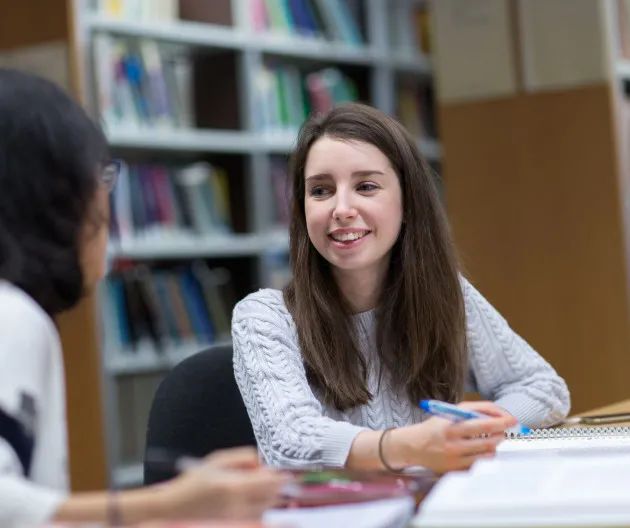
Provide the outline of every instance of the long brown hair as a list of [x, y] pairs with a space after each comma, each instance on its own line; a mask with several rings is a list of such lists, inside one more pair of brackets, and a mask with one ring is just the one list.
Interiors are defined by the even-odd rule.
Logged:
[[389, 269], [376, 311], [377, 339], [381, 364], [389, 373], [394, 386], [405, 388], [408, 396], [414, 403], [425, 397], [454, 401], [461, 397], [466, 370], [465, 315], [457, 262], [448, 226], [430, 168], [419, 152], [412, 138], [398, 122], [380, 111], [362, 104], [350, 103], [336, 107], [326, 115], [312, 117], [301, 128], [290, 165], [292, 181], [292, 211], [290, 227], [290, 250], [293, 278], [284, 291], [285, 302], [296, 324], [301, 351], [309, 380], [323, 391], [325, 401], [339, 409], [367, 403], [371, 398], [366, 379], [367, 366], [358, 348], [351, 313], [332, 276], [330, 266], [310, 242], [305, 220], [305, 164], [311, 146], [322, 136], [365, 142], [376, 146], [389, 160], [399, 179], [403, 201], [403, 222], [399, 236], [392, 249]]

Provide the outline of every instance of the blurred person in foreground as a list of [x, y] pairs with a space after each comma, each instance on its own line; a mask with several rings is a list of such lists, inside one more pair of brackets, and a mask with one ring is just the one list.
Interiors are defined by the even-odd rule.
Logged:
[[61, 345], [54, 316], [76, 305], [84, 295], [92, 291], [104, 274], [109, 218], [108, 195], [117, 176], [117, 164], [108, 161], [106, 141], [101, 131], [61, 89], [39, 77], [0, 68], [0, 366], [0, 526], [9, 527], [49, 522], [107, 522], [113, 525], [142, 522], [150, 519], [205, 518], [231, 519], [256, 518], [275, 503], [287, 476], [259, 465], [255, 449], [243, 448], [212, 453], [196, 468], [165, 484], [117, 493], [97, 492], [70, 494], [67, 461], [67, 430], [64, 374]]

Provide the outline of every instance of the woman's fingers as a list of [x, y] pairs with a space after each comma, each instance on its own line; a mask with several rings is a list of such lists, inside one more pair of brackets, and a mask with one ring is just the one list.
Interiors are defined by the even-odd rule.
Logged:
[[501, 407], [492, 402], [488, 401], [477, 401], [473, 402], [463, 402], [459, 404], [459, 406], [468, 410], [476, 411], [489, 416], [496, 417], [512, 417], [515, 423], [511, 425], [515, 425], [517, 421], [510, 413]]
[[491, 437], [487, 438], [481, 438], [461, 439], [453, 441], [448, 444], [447, 450], [451, 455], [459, 457], [468, 456], [477, 456], [483, 454], [493, 454], [501, 440], [496, 437]]
[[496, 418], [471, 419], [455, 423], [448, 427], [445, 432], [447, 438], [452, 439], [460, 437], [469, 437], [503, 435], [504, 431], [515, 425], [515, 419], [511, 416], [504, 416]]

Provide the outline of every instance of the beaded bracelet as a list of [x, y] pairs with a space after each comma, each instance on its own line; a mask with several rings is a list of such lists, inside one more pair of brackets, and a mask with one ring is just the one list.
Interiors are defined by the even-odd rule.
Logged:
[[395, 468], [388, 463], [385, 458], [383, 452], [383, 447], [384, 439], [387, 434], [395, 428], [386, 428], [382, 433], [379, 439], [378, 446], [378, 453], [379, 459], [382, 465], [389, 471], [393, 473], [398, 473], [402, 472], [405, 468]]

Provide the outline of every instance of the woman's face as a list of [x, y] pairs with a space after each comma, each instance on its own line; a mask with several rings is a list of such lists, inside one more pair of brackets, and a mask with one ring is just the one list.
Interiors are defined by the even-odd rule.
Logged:
[[84, 280], [84, 288], [86, 292], [90, 292], [104, 276], [106, 269], [106, 255], [108, 239], [109, 219], [109, 192], [104, 186], [99, 185], [88, 209], [81, 233], [80, 247], [80, 262]]
[[382, 272], [387, 269], [391, 250], [399, 235], [402, 222], [402, 194], [398, 176], [385, 155], [374, 145], [359, 141], [346, 141], [323, 136], [312, 145], [305, 164], [305, 214], [309, 238], [319, 253], [339, 272]]

